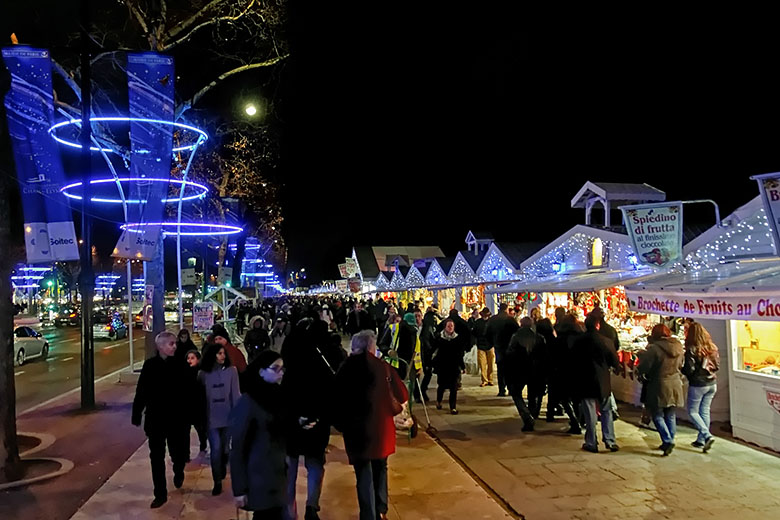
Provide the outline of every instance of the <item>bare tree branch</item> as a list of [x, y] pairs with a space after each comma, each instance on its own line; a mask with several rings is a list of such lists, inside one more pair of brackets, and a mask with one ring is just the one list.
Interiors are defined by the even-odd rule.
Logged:
[[176, 25], [167, 32], [167, 36], [170, 38], [174, 38], [189, 27], [195, 23], [207, 13], [220, 5], [221, 4], [226, 3], [230, 0], [214, 0], [205, 6], [192, 16]]
[[[235, 21], [244, 16], [251, 8], [255, 3], [256, 0], [251, 0], [244, 10], [236, 16], [227, 16], [217, 17], [207, 20], [193, 28], [182, 37], [168, 44], [163, 46], [162, 50], [167, 51], [177, 46], [186, 41], [202, 28], [225, 21]], [[175, 37], [173, 31], [175, 28], [168, 32], [168, 37]]]
[[195, 93], [192, 97], [177, 108], [176, 115], [177, 119], [184, 113], [197, 103], [208, 91], [229, 77], [239, 73], [258, 68], [271, 66], [289, 57], [289, 53], [265, 61], [241, 66], [224, 73]]
[[77, 97], [80, 102], [81, 100], [81, 88], [71, 75], [56, 61], [52, 58], [51, 62], [54, 69], [65, 81]]

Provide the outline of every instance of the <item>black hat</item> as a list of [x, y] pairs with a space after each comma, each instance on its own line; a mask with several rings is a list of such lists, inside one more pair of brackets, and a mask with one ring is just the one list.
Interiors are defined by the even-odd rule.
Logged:
[[483, 316], [491, 314], [491, 311], [486, 307], [485, 307], [478, 313]]
[[252, 364], [258, 369], [263, 369], [267, 368], [273, 364], [276, 360], [281, 359], [281, 355], [273, 350], [266, 350], [258, 354]]

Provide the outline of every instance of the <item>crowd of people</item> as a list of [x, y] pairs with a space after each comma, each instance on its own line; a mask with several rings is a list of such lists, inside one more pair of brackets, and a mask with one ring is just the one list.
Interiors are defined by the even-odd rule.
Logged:
[[[331, 426], [342, 432], [349, 461], [354, 468], [361, 520], [387, 518], [387, 457], [395, 451], [395, 419], [407, 400], [430, 401], [429, 386], [436, 374], [435, 407], [441, 411], [446, 394], [450, 414], [458, 414], [458, 396], [467, 352], [475, 351], [481, 386], [498, 386], [498, 396], [511, 396], [522, 421], [522, 432], [533, 432], [547, 394], [545, 417], [549, 423], [564, 413], [569, 421], [567, 433], [584, 436], [583, 450], [598, 453], [597, 427], [600, 422], [604, 448], [619, 451], [614, 425], [618, 410], [611, 391], [610, 372], [618, 368], [619, 337], [598, 306], [582, 321], [562, 307], [555, 310], [554, 322], [533, 308], [528, 316], [503, 303], [495, 316], [486, 308], [472, 312], [467, 321], [453, 308], [444, 316], [436, 306], [419, 301], [401, 305], [381, 298], [362, 300], [329, 297], [266, 300], [256, 307], [241, 307], [236, 318], [246, 354], [233, 344], [226, 328], [216, 323], [199, 350], [185, 328], [177, 335], [163, 331], [156, 337], [157, 355], [144, 362], [133, 405], [132, 424], [143, 425], [149, 441], [154, 497], [152, 509], [166, 503], [165, 448], [173, 461], [174, 486], [182, 487], [191, 427], [197, 432], [201, 452], [209, 446], [214, 495], [219, 495], [229, 467], [236, 505], [254, 512], [254, 519], [297, 519], [295, 492], [299, 464], [302, 459], [308, 476], [305, 520], [318, 519]], [[700, 434], [693, 445], [707, 452], [715, 440], [709, 430], [709, 408], [717, 389], [718, 351], [704, 327], [690, 320], [685, 325], [685, 345], [681, 344], [664, 323], [654, 326], [637, 368], [643, 384], [642, 400], [663, 442], [658, 449], [668, 456], [675, 446], [676, 408], [684, 404], [682, 374], [689, 379], [688, 413]], [[342, 334], [351, 337], [349, 357], [342, 345]]]

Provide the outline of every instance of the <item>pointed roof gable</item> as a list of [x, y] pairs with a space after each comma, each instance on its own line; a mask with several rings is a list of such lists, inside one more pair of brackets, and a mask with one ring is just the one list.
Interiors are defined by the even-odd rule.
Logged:
[[[449, 281], [447, 275], [451, 263], [450, 259], [442, 258], [434, 260], [429, 267], [425, 277], [426, 285], [430, 285], [434, 286], [439, 285], [446, 285]], [[441, 264], [440, 261], [445, 261], [447, 267], [446, 271]]]
[[414, 266], [409, 269], [404, 278], [408, 288], [417, 288], [421, 287], [425, 285], [425, 278], [424, 276], [417, 267]]
[[[453, 284], [468, 284], [476, 282], [476, 277], [475, 270], [469, 263], [462, 252], [458, 252], [448, 273], [448, 277]], [[473, 253], [467, 251], [466, 255], [473, 255]]]
[[395, 270], [392, 274], [389, 285], [391, 290], [400, 290], [405, 289], [404, 277], [399, 270]]
[[385, 273], [379, 273], [376, 278], [375, 284], [377, 291], [385, 291], [389, 290], [390, 286], [390, 282], [386, 279]]
[[485, 281], [496, 281], [517, 280], [522, 278], [522, 272], [520, 269], [520, 262], [515, 262], [509, 259], [497, 243], [493, 243], [485, 253], [484, 257], [476, 272], [478, 279]]
[[595, 182], [587, 181], [574, 197], [571, 201], [571, 208], [584, 208], [588, 200], [594, 197], [598, 197], [615, 203], [634, 204], [646, 202], [658, 202], [666, 200], [666, 193], [647, 184]]

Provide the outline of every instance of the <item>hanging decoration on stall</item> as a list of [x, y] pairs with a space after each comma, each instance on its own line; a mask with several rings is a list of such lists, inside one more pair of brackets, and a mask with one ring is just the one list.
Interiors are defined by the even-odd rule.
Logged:
[[348, 280], [344, 279], [345, 280], [336, 280], [335, 283], [336, 288], [338, 292], [342, 293], [346, 293], [348, 290]]
[[9, 133], [14, 156], [24, 215], [25, 244], [28, 264], [75, 260], [79, 258], [78, 246], [72, 216], [67, 203], [60, 200], [52, 200], [64, 183], [64, 170], [56, 144], [47, 133], [53, 122], [54, 108], [50, 55], [48, 50], [17, 46], [2, 49], [3, 60], [11, 75], [11, 86], [5, 100]]
[[750, 177], [757, 181], [768, 223], [771, 230], [775, 249], [775, 254], [780, 257], [780, 172], [765, 174]]
[[359, 293], [361, 290], [361, 282], [359, 278], [349, 278], [348, 281], [348, 286], [351, 292], [355, 293]]
[[346, 263], [340, 263], [342, 264], [338, 264], [338, 266], [339, 272], [341, 277], [345, 279], [349, 278], [349, 276]]
[[358, 275], [358, 268], [357, 263], [354, 258], [345, 258], [346, 272], [347, 274], [346, 278], [354, 277]]
[[708, 294], [669, 294], [662, 292], [655, 293], [647, 291], [626, 290], [629, 306], [632, 311], [670, 316], [674, 316], [728, 320], [747, 320], [780, 321], [780, 299], [775, 295], [766, 293], [754, 295]]
[[625, 226], [632, 241], [638, 263], [654, 267], [662, 267], [667, 266], [682, 259], [682, 202], [670, 202], [624, 206], [620, 208], [623, 212]]
[[[171, 123], [174, 117], [174, 62], [172, 57], [151, 53], [127, 53], [127, 70], [129, 97], [131, 155], [131, 172], [133, 178], [170, 178], [173, 144]], [[161, 222], [168, 189], [168, 183], [139, 181], [131, 185], [129, 198], [140, 200], [142, 204], [128, 206], [128, 223], [139, 224], [136, 229], [124, 228], [112, 256], [124, 258], [133, 258], [151, 261], [157, 251], [159, 242], [162, 238]]]

